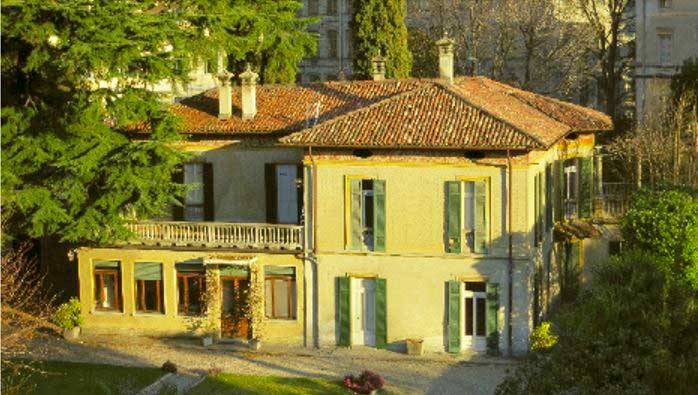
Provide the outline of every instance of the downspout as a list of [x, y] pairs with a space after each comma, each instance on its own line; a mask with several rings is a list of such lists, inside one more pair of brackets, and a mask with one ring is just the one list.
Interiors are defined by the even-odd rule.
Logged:
[[513, 324], [512, 326], [513, 308], [513, 238], [512, 225], [513, 221], [512, 198], [512, 191], [513, 181], [512, 183], [513, 171], [510, 150], [507, 150], [507, 161], [508, 175], [507, 179], [508, 187], [507, 196], [508, 214], [508, 268], [508, 289], [507, 312], [507, 320], [508, 324], [507, 337], [508, 354], [510, 357], [513, 353], [512, 334]]

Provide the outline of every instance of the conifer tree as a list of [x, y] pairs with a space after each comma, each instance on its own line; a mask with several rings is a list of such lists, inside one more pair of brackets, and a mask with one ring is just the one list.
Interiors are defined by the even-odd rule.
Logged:
[[[310, 35], [302, 31], [303, 23], [289, 19], [289, 10], [298, 8], [297, 1], [284, 2], [243, 0], [149, 0], [139, 1], [107, 0], [9, 0], [2, 3], [2, 194], [3, 232], [19, 237], [55, 236], [69, 242], [109, 242], [129, 235], [123, 221], [160, 215], [183, 194], [182, 187], [170, 181], [177, 165], [187, 158], [177, 149], [179, 122], [149, 87], [164, 80], [185, 84], [192, 65], [225, 51], [235, 59], [244, 59], [259, 52], [274, 50], [281, 54], [293, 46], [287, 42], [306, 42]], [[283, 37], [284, 49], [275, 49], [276, 37]], [[134, 125], [145, 127], [145, 133], [135, 134]], [[287, 74], [290, 63], [276, 69]], [[261, 42], [261, 35], [272, 39]]]
[[412, 68], [412, 58], [408, 46], [408, 35], [405, 23], [405, 15], [406, 9], [404, 0], [357, 0], [355, 4], [354, 25], [354, 73], [358, 76], [366, 78], [371, 75], [371, 59], [378, 54], [382, 55], [386, 60], [386, 78], [403, 78], [409, 76]]

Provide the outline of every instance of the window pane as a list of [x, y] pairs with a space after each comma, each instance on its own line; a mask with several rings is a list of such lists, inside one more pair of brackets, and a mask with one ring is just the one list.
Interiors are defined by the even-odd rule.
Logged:
[[287, 280], [279, 279], [274, 279], [274, 309], [276, 318], [289, 318], [289, 283]]
[[474, 235], [475, 225], [475, 213], [474, 182], [463, 182], [464, 188], [463, 195], [464, 205], [463, 216], [464, 220], [463, 227], [465, 229], [466, 241], [468, 248], [472, 251], [475, 245]]
[[485, 336], [485, 298], [476, 298], [476, 336]]
[[188, 163], [184, 165], [184, 184], [197, 184], [195, 188], [187, 192], [185, 201], [187, 205], [191, 204], [196, 205], [204, 205], [203, 184], [203, 163]]
[[467, 291], [480, 292], [486, 292], [486, 286], [485, 282], [466, 282], [465, 284], [465, 288]]
[[184, 207], [184, 217], [186, 221], [204, 221], [204, 210], [203, 206], [188, 206], [190, 205]]
[[470, 336], [473, 334], [473, 299], [469, 297], [465, 299], [465, 335]]
[[265, 281], [265, 315], [268, 317], [273, 317], [273, 310], [272, 308], [273, 304], [272, 280], [268, 279], [266, 280]]
[[115, 303], [115, 299], [116, 295], [114, 293], [115, 278], [113, 274], [103, 274], [103, 285], [102, 294], [104, 298], [100, 306], [99, 307], [106, 309], [113, 309], [116, 307]]

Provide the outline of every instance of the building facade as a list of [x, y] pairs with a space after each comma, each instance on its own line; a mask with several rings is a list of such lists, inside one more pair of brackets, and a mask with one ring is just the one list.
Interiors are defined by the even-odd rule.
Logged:
[[635, 72], [636, 106], [637, 119], [642, 120], [646, 115], [658, 112], [669, 94], [670, 79], [678, 71], [685, 60], [691, 58], [698, 59], [698, 2], [691, 0], [637, 0], [635, 5], [636, 17], [636, 61]]
[[253, 72], [243, 73], [238, 88], [229, 83], [177, 103], [170, 109], [182, 117], [189, 138], [180, 145], [196, 157], [180, 169], [178, 181], [192, 185], [183, 200], [168, 217], [129, 223], [134, 238], [108, 246], [79, 248], [77, 258], [85, 332], [133, 332], [154, 335], [210, 335], [225, 339], [324, 347], [363, 346], [404, 350], [407, 339], [421, 339], [427, 351], [468, 351], [522, 354], [527, 351], [530, 333], [560, 292], [563, 275], [583, 272], [586, 256], [608, 255], [607, 245], [594, 235], [592, 220], [603, 218], [604, 206], [596, 204], [594, 166], [595, 133], [611, 130], [610, 118], [593, 110], [530, 93], [481, 77], [454, 77], [451, 51], [441, 50], [440, 78], [429, 80], [409, 79], [318, 83], [294, 86], [256, 86]]

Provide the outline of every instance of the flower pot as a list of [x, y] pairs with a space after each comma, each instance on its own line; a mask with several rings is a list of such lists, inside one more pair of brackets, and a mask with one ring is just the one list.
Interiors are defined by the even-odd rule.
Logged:
[[420, 356], [423, 355], [423, 339], [406, 339], [407, 350], [407, 354], [410, 355], [416, 355]]
[[249, 343], [250, 348], [254, 350], [260, 350], [262, 345], [261, 342], [261, 340], [257, 339], [251, 339]]
[[203, 347], [207, 347], [213, 345], [214, 339], [212, 335], [206, 335], [201, 338]]
[[67, 340], [74, 340], [78, 338], [80, 333], [80, 327], [77, 327], [77, 326], [70, 329], [63, 329], [63, 338]]

